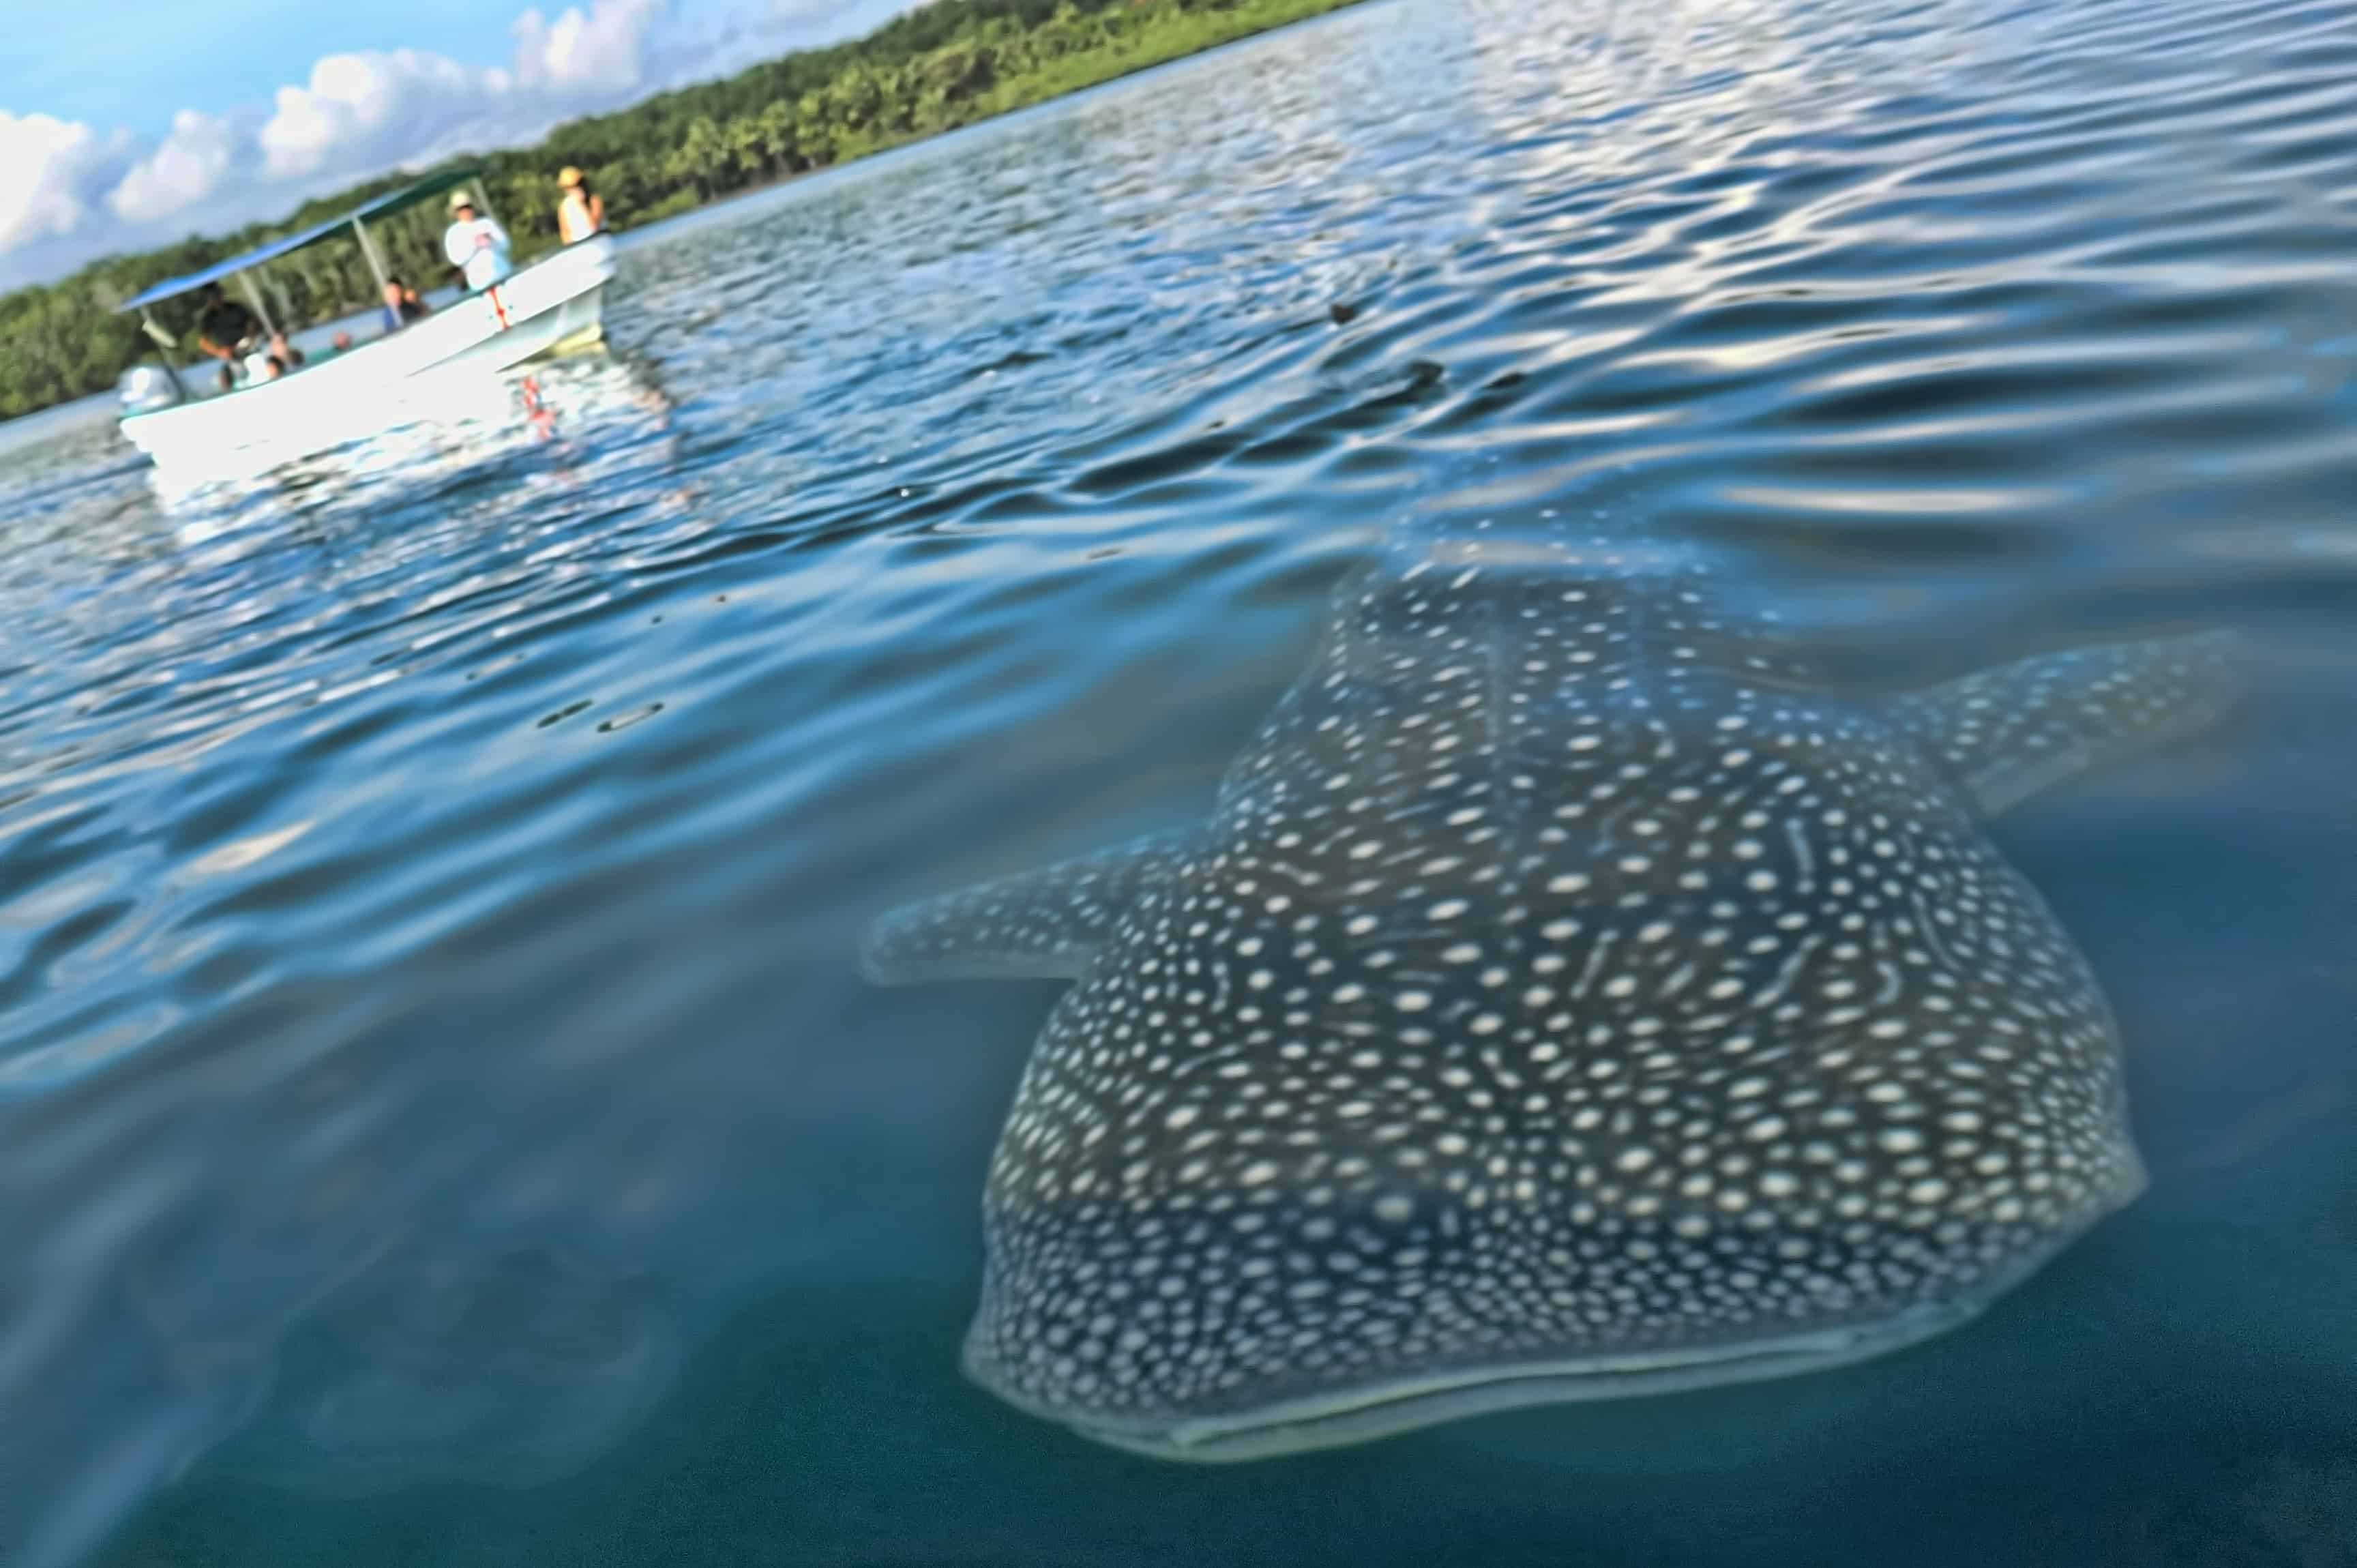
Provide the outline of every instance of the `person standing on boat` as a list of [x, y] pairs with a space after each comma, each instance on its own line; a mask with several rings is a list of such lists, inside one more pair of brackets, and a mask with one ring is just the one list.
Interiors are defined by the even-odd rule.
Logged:
[[510, 242], [507, 233], [495, 220], [479, 216], [471, 197], [461, 189], [453, 193], [449, 202], [453, 219], [445, 235], [445, 252], [452, 266], [463, 272], [468, 290], [479, 291], [501, 281], [512, 270], [509, 256]]
[[592, 192], [578, 166], [565, 166], [557, 177], [563, 192], [556, 212], [561, 242], [568, 245], [588, 238], [603, 230], [605, 214], [602, 199]]
[[251, 310], [224, 295], [218, 283], [206, 284], [199, 295], [201, 306], [198, 325], [198, 344], [201, 352], [223, 361], [225, 369], [235, 365], [260, 329], [260, 323]]

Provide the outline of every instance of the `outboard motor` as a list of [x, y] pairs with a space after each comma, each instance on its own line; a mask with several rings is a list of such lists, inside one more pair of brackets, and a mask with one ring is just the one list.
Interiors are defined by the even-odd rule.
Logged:
[[185, 392], [178, 376], [167, 367], [150, 363], [138, 363], [124, 371], [117, 385], [122, 411], [124, 414], [141, 413], [176, 405], [185, 401]]

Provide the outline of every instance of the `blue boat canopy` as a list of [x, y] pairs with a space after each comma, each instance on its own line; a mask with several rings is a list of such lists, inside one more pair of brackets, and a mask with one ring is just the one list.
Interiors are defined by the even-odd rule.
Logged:
[[270, 242], [248, 252], [216, 263], [198, 272], [158, 283], [118, 306], [118, 313], [137, 310], [167, 299], [185, 295], [253, 266], [286, 255], [349, 230], [355, 222], [414, 205], [476, 179], [480, 170], [470, 167], [441, 172], [373, 199], [337, 217]]

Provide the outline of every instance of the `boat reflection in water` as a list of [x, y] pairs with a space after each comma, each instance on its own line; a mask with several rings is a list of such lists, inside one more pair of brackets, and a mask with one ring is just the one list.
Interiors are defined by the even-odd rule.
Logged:
[[555, 446], [559, 457], [546, 482], [570, 485], [587, 477], [565, 460], [580, 437], [597, 432], [601, 452], [619, 450], [643, 464], [646, 440], [662, 443], [659, 460], [669, 463], [673, 446], [672, 399], [651, 366], [597, 347], [498, 374], [447, 378], [437, 385], [438, 406], [409, 420], [319, 454], [289, 461], [251, 476], [191, 478], [184, 471], [158, 467], [148, 473], [150, 488], [175, 524], [182, 546], [204, 543], [243, 526], [249, 505], [265, 501], [274, 507], [336, 508], [391, 480], [404, 487], [444, 485], [530, 450]]

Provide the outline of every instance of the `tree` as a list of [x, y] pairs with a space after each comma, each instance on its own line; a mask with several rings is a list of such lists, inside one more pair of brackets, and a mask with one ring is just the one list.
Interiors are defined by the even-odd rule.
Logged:
[[675, 172], [674, 183], [690, 185], [705, 199], [722, 192], [728, 162], [728, 145], [717, 122], [708, 115], [699, 115], [690, 122], [669, 164]]
[[788, 100], [775, 99], [764, 105], [757, 118], [756, 128], [760, 153], [766, 166], [773, 173], [783, 175], [797, 172], [807, 166], [801, 161], [800, 142], [797, 136], [796, 105]]

